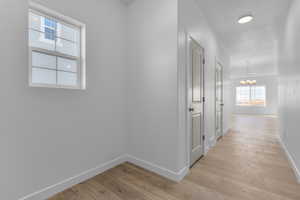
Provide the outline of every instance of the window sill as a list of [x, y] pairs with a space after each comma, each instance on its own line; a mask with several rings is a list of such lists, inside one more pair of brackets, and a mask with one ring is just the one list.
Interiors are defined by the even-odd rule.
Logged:
[[253, 107], [264, 108], [267, 106], [265, 105], [234, 105], [237, 107]]
[[43, 84], [36, 84], [30, 83], [29, 86], [31, 88], [43, 88], [58, 89], [62, 89], [77, 90], [85, 90], [87, 89], [79, 86], [71, 86], [59, 85]]

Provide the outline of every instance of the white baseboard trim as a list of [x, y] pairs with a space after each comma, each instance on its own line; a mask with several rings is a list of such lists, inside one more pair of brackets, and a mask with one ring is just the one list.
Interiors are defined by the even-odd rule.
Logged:
[[189, 167], [185, 167], [178, 172], [175, 172], [164, 168], [147, 161], [142, 160], [130, 155], [124, 155], [98, 166], [94, 168], [81, 173], [51, 186], [50, 186], [19, 199], [20, 200], [44, 200], [75, 185], [85, 181], [108, 170], [121, 164], [127, 162], [134, 164], [147, 170], [151, 171], [168, 179], [178, 182], [182, 180], [189, 172]]
[[209, 144], [205, 144], [204, 152], [205, 150], [204, 155], [205, 157], [208, 153], [210, 149], [210, 145]]
[[227, 130], [226, 128], [223, 134], [223, 136], [226, 136], [231, 130], [231, 128], [227, 128]]
[[209, 139], [210, 147], [211, 148], [213, 147], [216, 146], [217, 142], [215, 137], [213, 136]]
[[126, 158], [128, 157], [124, 156], [120, 156], [120, 157], [105, 163], [94, 168], [86, 171], [63, 181], [48, 187], [36, 192], [19, 199], [20, 200], [44, 200], [75, 185], [87, 180], [110, 169], [123, 163], [127, 161]]
[[282, 139], [282, 138], [279, 137], [279, 141], [283, 149], [286, 154], [290, 164], [294, 172], [298, 182], [300, 185], [300, 171], [297, 166], [294, 160], [287, 147]]
[[205, 157], [208, 153], [210, 149], [210, 142], [207, 138], [208, 138], [208, 136], [205, 132], [204, 134], [206, 138], [205, 140], [204, 141], [204, 155]]
[[189, 171], [189, 167], [185, 167], [179, 171], [177, 172], [172, 171], [152, 163], [135, 157], [130, 155], [127, 155], [127, 158], [128, 162], [143, 168], [155, 173], [168, 179], [172, 180], [176, 182], [180, 182], [188, 173]]

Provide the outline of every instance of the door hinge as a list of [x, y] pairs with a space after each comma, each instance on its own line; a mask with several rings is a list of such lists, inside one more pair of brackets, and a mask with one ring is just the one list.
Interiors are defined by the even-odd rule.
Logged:
[[202, 136], [203, 140], [204, 142], [206, 138], [206, 136], [205, 135]]
[[204, 66], [206, 62], [204, 58], [203, 60], [203, 64]]
[[203, 104], [206, 100], [205, 97], [202, 97]]

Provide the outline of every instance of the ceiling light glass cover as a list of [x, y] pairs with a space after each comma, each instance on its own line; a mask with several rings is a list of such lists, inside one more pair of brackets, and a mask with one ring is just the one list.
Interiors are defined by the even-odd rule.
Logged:
[[239, 18], [238, 22], [239, 24], [243, 24], [251, 22], [254, 18], [252, 15], [245, 15], [247, 16], [243, 16]]

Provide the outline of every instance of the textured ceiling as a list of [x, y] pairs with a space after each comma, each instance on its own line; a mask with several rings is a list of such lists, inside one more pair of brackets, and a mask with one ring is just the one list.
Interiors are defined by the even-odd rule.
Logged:
[[[250, 71], [252, 75], [272, 75], [276, 75], [277, 69], [277, 53], [277, 34], [283, 20], [289, 9], [291, 1], [287, 0], [228, 0], [224, 1], [218, 0], [196, 0], [207, 17], [208, 20], [213, 28], [217, 33], [218, 37], [223, 45], [227, 49], [227, 53], [231, 56], [231, 64], [233, 77], [248, 76], [245, 71]], [[247, 14], [251, 14], [256, 18], [250, 23], [241, 25], [237, 23], [238, 18]]]

